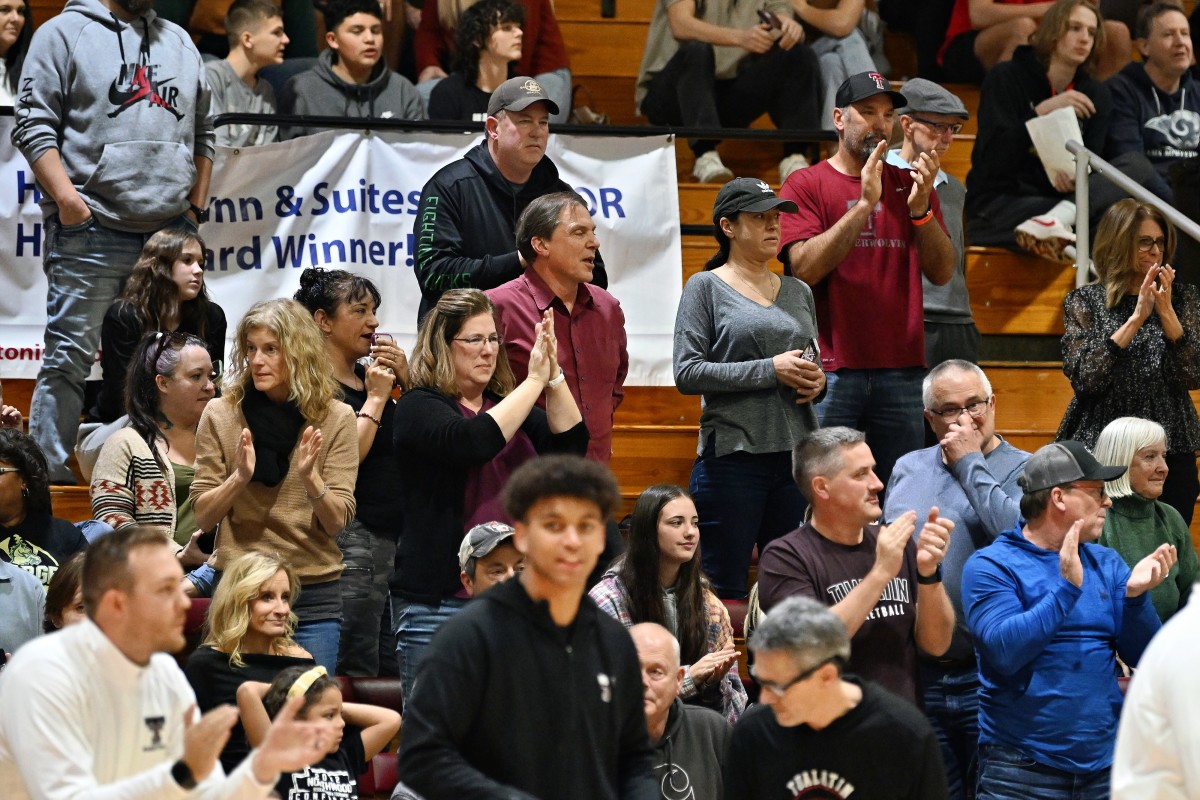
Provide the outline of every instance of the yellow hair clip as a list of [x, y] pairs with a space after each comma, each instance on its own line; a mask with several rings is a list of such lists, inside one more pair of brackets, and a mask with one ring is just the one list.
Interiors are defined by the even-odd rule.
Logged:
[[295, 681], [289, 689], [287, 696], [289, 700], [296, 697], [304, 695], [311, 687], [318, 678], [327, 675], [327, 671], [325, 667], [321, 666], [316, 666], [300, 675]]

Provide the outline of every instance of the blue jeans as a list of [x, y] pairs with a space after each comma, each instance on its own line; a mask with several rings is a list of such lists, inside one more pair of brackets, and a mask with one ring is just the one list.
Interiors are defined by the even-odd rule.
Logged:
[[974, 795], [978, 765], [978, 703], [979, 677], [976, 667], [948, 669], [924, 662], [921, 668], [924, 691], [925, 712], [938, 737], [946, 773], [949, 800], [966, 800]]
[[1106, 769], [1080, 775], [1066, 772], [1038, 763], [1020, 751], [998, 745], [981, 744], [979, 748], [980, 765], [976, 800], [1108, 800], [1110, 792], [1110, 770]]
[[851, 75], [866, 71], [875, 71], [876, 67], [866, 40], [861, 30], [856, 28], [844, 37], [839, 38], [828, 35], [822, 35], [810, 44], [813, 52], [817, 54], [820, 66], [823, 90], [822, 113], [820, 125], [823, 129], [833, 130], [832, 111], [836, 104], [836, 91], [843, 81]]
[[393, 596], [391, 602], [393, 625], [395, 631], [397, 660], [405, 699], [409, 696], [419, 668], [421, 656], [439, 627], [461, 609], [467, 601], [459, 598], [445, 598], [436, 606], [412, 602]]
[[306, 622], [301, 620], [293, 637], [296, 642], [311, 654], [317, 665], [325, 667], [330, 675], [334, 675], [337, 663], [341, 624], [340, 619], [322, 619]]
[[875, 474], [886, 487], [895, 462], [901, 456], [924, 446], [923, 409], [921, 386], [925, 371], [922, 367], [891, 369], [843, 369], [827, 373], [826, 396], [816, 408], [822, 427], [845, 426], [864, 432], [876, 462]]
[[389, 585], [397, 543], [385, 536], [374, 533], [356, 518], [337, 535], [337, 543], [342, 553], [344, 568], [340, 581], [342, 593], [343, 619], [338, 658], [338, 674], [353, 677], [373, 677], [381, 674], [381, 663], [394, 664], [395, 642], [390, 612], [388, 608]]
[[721, 598], [746, 598], [748, 575], [753, 548], [757, 545], [760, 553], [770, 541], [799, 527], [807, 504], [791, 476], [791, 452], [753, 454], [739, 451], [720, 457], [715, 457], [712, 437], [704, 453], [694, 462], [689, 488], [696, 505], [700, 523], [702, 567], [712, 583], [714, 592]]
[[[31, 400], [30, 433], [46, 456], [50, 481], [73, 484], [77, 481], [67, 465], [75, 444], [84, 398], [84, 384], [96, 357], [104, 315], [120, 291], [151, 233], [132, 233], [105, 228], [93, 217], [80, 225], [62, 226], [54, 213], [45, 219], [45, 247], [44, 270], [48, 281], [47, 312], [43, 361]], [[169, 227], [195, 226], [182, 217]]]

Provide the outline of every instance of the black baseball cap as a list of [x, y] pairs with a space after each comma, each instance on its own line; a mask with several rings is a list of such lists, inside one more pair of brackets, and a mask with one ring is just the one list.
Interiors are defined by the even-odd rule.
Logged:
[[496, 88], [490, 97], [487, 109], [487, 116], [493, 116], [501, 110], [520, 111], [537, 102], [545, 102], [551, 114], [559, 114], [559, 106], [550, 99], [541, 85], [532, 77], [520, 76], [509, 79]]
[[849, 77], [840, 85], [836, 92], [835, 101], [836, 107], [843, 109], [866, 98], [881, 94], [887, 95], [892, 101], [894, 108], [901, 108], [907, 105], [907, 98], [902, 94], [890, 89], [890, 84], [885, 76], [878, 72], [869, 71], [856, 74]]
[[1046, 445], [1035, 452], [1026, 462], [1023, 473], [1018, 481], [1027, 494], [1081, 480], [1112, 481], [1127, 472], [1125, 466], [1105, 466], [1099, 463], [1083, 444], [1077, 441], [1067, 440]]
[[794, 201], [779, 198], [768, 184], [762, 180], [751, 178], [736, 178], [726, 183], [719, 191], [713, 208], [713, 222], [718, 225], [720, 219], [742, 211], [761, 212], [777, 208], [793, 213], [798, 212], [798, 207]]

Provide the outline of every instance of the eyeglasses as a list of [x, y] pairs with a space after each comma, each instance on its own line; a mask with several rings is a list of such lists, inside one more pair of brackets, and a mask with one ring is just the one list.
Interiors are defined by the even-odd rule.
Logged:
[[1099, 486], [1087, 486], [1071, 483], [1068, 488], [1077, 490], [1094, 497], [1101, 503], [1107, 497], [1105, 486], [1102, 482]]
[[1157, 247], [1160, 252], [1165, 252], [1166, 242], [1165, 237], [1152, 238], [1150, 237], [1140, 237], [1137, 241], [1137, 247], [1140, 252], [1148, 252], [1153, 248]]
[[791, 680], [781, 683], [761, 679], [756, 672], [756, 668], [752, 665], [749, 669], [751, 676], [761, 689], [770, 692], [778, 697], [782, 697], [791, 687], [807, 679], [826, 664], [833, 663], [838, 664], [839, 668], [844, 666], [844, 660], [841, 656], [835, 655], [821, 661], [807, 669]]
[[947, 133], [954, 135], [959, 134], [964, 127], [964, 123], [941, 123], [932, 121], [919, 117], [913, 116], [912, 119], [930, 128], [938, 137], [943, 136]]
[[972, 418], [980, 418], [984, 416], [990, 404], [990, 398], [987, 400], [977, 401], [963, 407], [956, 407], [937, 410], [933, 409], [928, 409], [929, 413], [939, 416], [946, 421], [953, 421], [959, 418], [964, 411]]
[[10, 467], [0, 467], [0, 475], [11, 473], [20, 473], [22, 470], [18, 468]]
[[454, 341], [462, 342], [470, 348], [475, 349], [482, 349], [487, 344], [499, 347], [503, 345], [503, 339], [497, 334], [493, 334], [489, 336], [476, 335], [469, 337], [454, 337]]

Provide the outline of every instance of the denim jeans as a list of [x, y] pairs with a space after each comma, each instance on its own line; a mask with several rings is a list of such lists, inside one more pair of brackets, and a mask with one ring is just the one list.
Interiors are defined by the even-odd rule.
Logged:
[[316, 664], [325, 667], [330, 675], [335, 674], [338, 656], [341, 625], [340, 619], [320, 619], [307, 622], [301, 619], [293, 637], [296, 642], [311, 654]]
[[[46, 324], [43, 361], [31, 400], [30, 432], [47, 458], [50, 481], [73, 484], [77, 481], [67, 465], [75, 444], [84, 398], [84, 383], [95, 360], [104, 315], [124, 284], [151, 233], [132, 233], [105, 228], [93, 217], [80, 225], [62, 226], [56, 213], [45, 218], [45, 247], [44, 270], [48, 281]], [[168, 227], [194, 226], [182, 216]]]
[[412, 602], [393, 596], [391, 600], [392, 617], [396, 638], [396, 649], [399, 672], [402, 680], [404, 698], [408, 697], [416, 677], [423, 651], [428, 645], [437, 629], [461, 609], [467, 601], [459, 598], [445, 598], [436, 606]]
[[875, 472], [881, 482], [886, 486], [895, 462], [899, 457], [924, 446], [924, 437], [921, 386], [925, 371], [922, 367], [889, 369], [841, 369], [827, 373], [827, 389], [825, 398], [816, 408], [822, 427], [845, 426], [864, 432], [876, 462]]
[[748, 592], [747, 581], [752, 552], [756, 544], [760, 553], [770, 541], [799, 527], [807, 505], [792, 477], [790, 452], [754, 454], [739, 451], [719, 457], [715, 456], [711, 437], [704, 453], [694, 462], [689, 489], [697, 508], [700, 524], [702, 565], [712, 584], [714, 592], [721, 598], [745, 598]]
[[381, 674], [381, 661], [394, 665], [395, 641], [389, 607], [389, 578], [392, 573], [396, 543], [389, 538], [374, 533], [356, 518], [338, 534], [337, 543], [342, 553], [344, 568], [340, 581], [342, 593], [343, 617], [338, 657], [338, 674], [353, 677], [373, 677]]
[[968, 800], [973, 797], [978, 767], [978, 703], [979, 677], [976, 667], [946, 669], [932, 664], [921, 663], [922, 681], [925, 687], [924, 698], [925, 712], [938, 737], [946, 773], [949, 800]]
[[1106, 769], [1080, 775], [1066, 772], [1038, 763], [1020, 751], [998, 745], [981, 744], [979, 749], [980, 765], [976, 800], [1108, 800], [1110, 792], [1110, 770]]
[[836, 104], [836, 90], [851, 75], [866, 71], [875, 71], [876, 67], [866, 40], [861, 30], [854, 28], [848, 35], [839, 38], [828, 35], [821, 35], [809, 45], [818, 57], [823, 85], [822, 113], [820, 127], [826, 130], [833, 130], [832, 111]]

